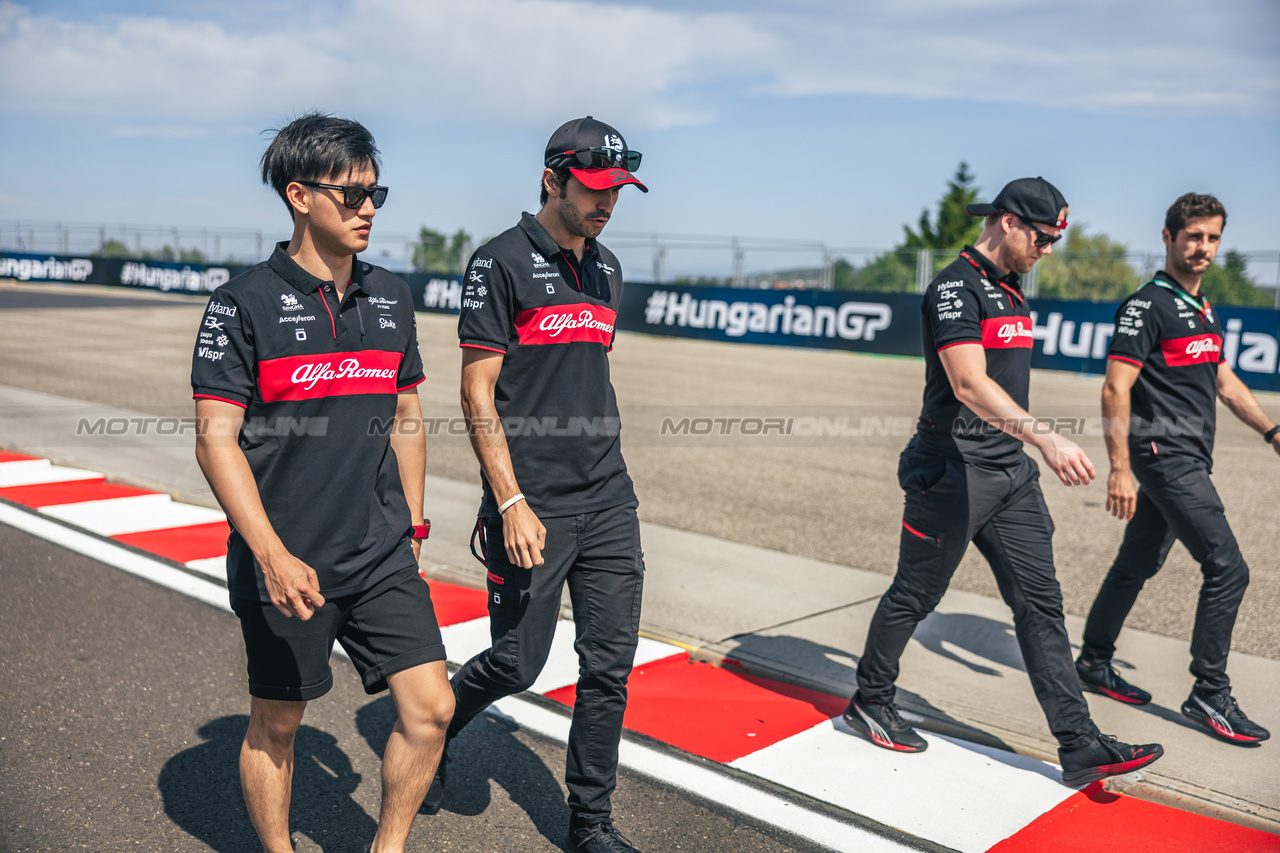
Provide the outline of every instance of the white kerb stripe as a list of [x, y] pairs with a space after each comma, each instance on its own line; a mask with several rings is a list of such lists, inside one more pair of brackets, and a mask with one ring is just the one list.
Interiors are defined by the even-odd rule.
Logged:
[[100, 478], [104, 475], [100, 473], [81, 469], [53, 465], [47, 460], [41, 459], [0, 463], [0, 487], [7, 487]]
[[166, 494], [153, 494], [41, 507], [40, 512], [105, 536], [186, 526], [222, 521], [226, 518], [220, 511], [198, 506], [173, 502]]
[[225, 611], [231, 611], [226, 589], [118, 545], [69, 528], [63, 524], [5, 504], [0, 504], [0, 522], [24, 531], [101, 562], [194, 598]]
[[[536, 693], [544, 694], [576, 683], [579, 676], [579, 661], [575, 649], [576, 631], [574, 622], [561, 618], [557, 624], [549, 658], [538, 678], [530, 689]], [[637, 647], [634, 664], [638, 666], [683, 652], [683, 648], [641, 637]]]
[[226, 555], [195, 560], [184, 563], [187, 567], [224, 582], [227, 582]]
[[985, 851], [1076, 793], [1075, 789], [1061, 785], [1059, 769], [1034, 759], [922, 732], [930, 747], [922, 753], [908, 754], [877, 747], [836, 718], [731, 762], [734, 767], [895, 828], [962, 851]]

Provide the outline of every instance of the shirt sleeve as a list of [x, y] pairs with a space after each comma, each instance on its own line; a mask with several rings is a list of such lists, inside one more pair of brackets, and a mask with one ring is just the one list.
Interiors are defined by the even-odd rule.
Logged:
[[229, 294], [220, 289], [212, 295], [202, 318], [193, 355], [191, 381], [194, 399], [213, 399], [231, 403], [246, 408], [253, 398], [256, 387], [254, 349], [252, 331], [244, 312], [244, 307]]
[[923, 316], [931, 331], [935, 347], [938, 351], [962, 343], [982, 343], [981, 310], [978, 298], [969, 288], [961, 286], [943, 290], [932, 285], [926, 292], [923, 304]]
[[1115, 329], [1109, 346], [1108, 357], [1142, 367], [1158, 344], [1160, 336], [1158, 313], [1155, 307], [1155, 294], [1147, 294], [1148, 299], [1140, 299], [1137, 293], [1121, 304], [1115, 316]]
[[506, 354], [514, 332], [514, 297], [512, 285], [505, 268], [488, 250], [488, 246], [482, 246], [472, 257], [463, 279], [463, 296], [458, 324], [459, 346], [478, 348]]
[[406, 298], [400, 301], [408, 307], [407, 314], [408, 336], [400, 364], [396, 382], [397, 392], [407, 391], [422, 383], [425, 378], [419, 347], [416, 319], [406, 287]]

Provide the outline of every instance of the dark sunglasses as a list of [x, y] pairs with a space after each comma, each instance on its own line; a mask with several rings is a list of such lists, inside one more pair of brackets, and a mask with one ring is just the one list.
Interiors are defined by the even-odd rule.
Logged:
[[1041, 230], [1029, 220], [1015, 214], [1020, 222], [1031, 229], [1037, 235], [1033, 243], [1037, 247], [1043, 247], [1055, 244], [1060, 240], [1065, 232], [1061, 231], [1055, 236], [1047, 233]]
[[631, 173], [639, 167], [642, 157], [640, 152], [628, 149], [619, 150], [602, 146], [574, 150], [562, 153], [562, 157], [574, 156], [582, 168], [615, 168], [620, 167]]
[[358, 210], [363, 204], [366, 197], [370, 197], [375, 209], [381, 208], [385, 202], [388, 192], [388, 187], [384, 186], [363, 187], [359, 186], [342, 186], [301, 180], [296, 182], [309, 187], [336, 190], [343, 192], [343, 205], [349, 209]]

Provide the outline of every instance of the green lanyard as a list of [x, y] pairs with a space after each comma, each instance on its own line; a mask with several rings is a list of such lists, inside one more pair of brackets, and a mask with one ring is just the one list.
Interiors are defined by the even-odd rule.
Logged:
[[1191, 295], [1159, 279], [1153, 279], [1150, 283], [1165, 289], [1169, 291], [1196, 310], [1206, 324], [1212, 321], [1213, 317], [1212, 309], [1206, 298], [1202, 297], [1198, 300]]

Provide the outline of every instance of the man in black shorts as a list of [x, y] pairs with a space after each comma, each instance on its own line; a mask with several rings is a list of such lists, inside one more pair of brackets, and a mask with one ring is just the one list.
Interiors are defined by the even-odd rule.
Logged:
[[[492, 647], [469, 661], [452, 678], [457, 708], [447, 735], [451, 738], [493, 701], [531, 687], [548, 658], [566, 582], [572, 599], [580, 669], [567, 755], [571, 850], [617, 853], [636, 850], [614, 829], [611, 812], [628, 679], [637, 645], [644, 567], [633, 486], [620, 451], [619, 416], [608, 363], [624, 279], [617, 258], [597, 241], [626, 183], [647, 190], [632, 174], [641, 159], [615, 129], [588, 116], [566, 123], [553, 134], [545, 150], [540, 210], [479, 248], [469, 262], [458, 330], [463, 353], [461, 399], [482, 473], [483, 495], [476, 532], [487, 568]], [[433, 808], [443, 795], [445, 763], [424, 807]]]
[[1118, 308], [1102, 399], [1110, 466], [1106, 507], [1115, 517], [1128, 520], [1123, 542], [1088, 616], [1077, 673], [1084, 688], [1130, 704], [1147, 704], [1152, 695], [1122, 679], [1111, 664], [1120, 630], [1145, 582], [1158, 572], [1175, 540], [1181, 541], [1201, 567], [1203, 579], [1191, 642], [1193, 690], [1182, 706], [1183, 715], [1226, 742], [1251, 746], [1269, 738], [1268, 730], [1248, 719], [1231, 694], [1226, 668], [1236, 616], [1250, 576], [1210, 477], [1218, 398], [1280, 454], [1280, 431], [1226, 362], [1220, 320], [1200, 291], [1201, 278], [1216, 256], [1226, 219], [1225, 207], [1213, 196], [1190, 193], [1178, 198], [1167, 212], [1162, 236], [1167, 249], [1165, 267]]
[[1066, 486], [1086, 484], [1095, 477], [1092, 464], [1079, 447], [1027, 413], [1033, 323], [1018, 278], [1051, 249], [1066, 227], [1067, 205], [1061, 193], [1043, 178], [1024, 178], [1009, 183], [990, 204], [969, 205], [968, 213], [986, 216], [981, 237], [930, 283], [922, 304], [922, 330], [926, 363], [926, 385], [918, 429], [901, 456], [898, 474], [905, 496], [897, 574], [877, 606], [857, 672], [858, 687], [843, 718], [881, 747], [906, 752], [921, 752], [928, 744], [899, 715], [893, 703], [900, 658], [917, 624], [938, 605], [970, 541], [975, 543], [992, 568], [1004, 601], [1013, 609], [1015, 630], [1029, 677], [1058, 745], [1065, 784], [1080, 785], [1148, 765], [1163, 753], [1159, 744], [1128, 745], [1097, 731], [1075, 675], [1052, 552], [1053, 524], [1040, 491], [1038, 465], [1023, 452], [1024, 441], [1039, 449], [1046, 464]]
[[192, 382], [199, 421], [197, 459], [232, 527], [226, 566], [232, 606], [241, 623], [247, 653], [251, 714], [239, 762], [248, 813], [267, 853], [291, 851], [289, 823], [294, 738], [308, 701], [326, 694], [333, 683], [328, 659], [335, 638], [351, 657], [369, 695], [389, 688], [399, 716], [384, 752], [382, 806], [372, 852], [400, 853], [438, 760], [454, 703], [428, 586], [417, 574], [417, 553], [427, 530], [423, 520], [424, 447], [416, 386], [424, 380], [410, 292], [403, 280], [355, 257], [368, 246], [371, 223], [388, 190], [377, 185], [379, 157], [372, 135], [355, 122], [311, 113], [281, 128], [262, 157], [262, 178], [282, 197], [293, 219], [292, 240], [278, 245], [271, 257], [214, 291], [203, 318], [193, 359]]

